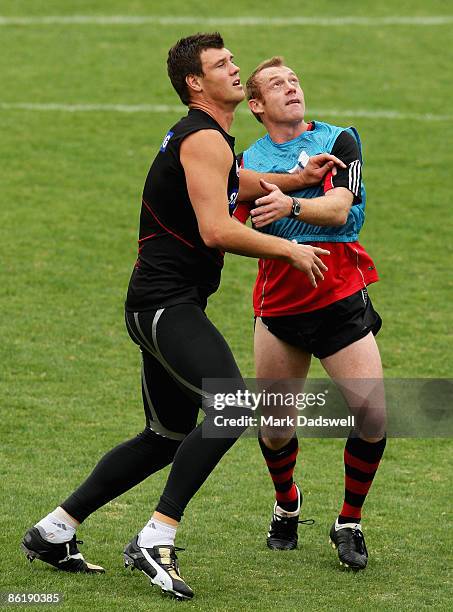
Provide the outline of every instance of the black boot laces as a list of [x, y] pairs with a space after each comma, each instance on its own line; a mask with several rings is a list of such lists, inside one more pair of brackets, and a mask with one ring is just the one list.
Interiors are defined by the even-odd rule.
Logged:
[[[179, 564], [177, 559], [176, 552], [185, 551], [185, 548], [177, 547], [176, 546], [170, 551], [169, 556], [169, 563], [165, 563], [161, 564], [168, 570], [172, 569], [176, 572], [179, 577], [181, 577], [179, 568]], [[161, 558], [162, 560], [162, 556], [161, 554]]]
[[70, 541], [66, 543], [67, 551], [67, 555], [64, 559], [60, 560], [60, 563], [67, 561], [69, 561], [73, 555], [77, 554], [79, 551], [77, 545], [83, 545], [83, 541], [81, 540], [77, 540], [75, 536], [73, 536], [73, 537]]
[[274, 519], [272, 522], [272, 527], [270, 533], [272, 537], [279, 536], [293, 535], [296, 523], [297, 524], [311, 525], [315, 523], [315, 519], [296, 520], [295, 521], [296, 517], [281, 517], [274, 514]]
[[362, 555], [366, 554], [366, 548], [363, 534], [361, 530], [356, 528], [355, 527], [352, 531], [352, 535], [357, 552]]

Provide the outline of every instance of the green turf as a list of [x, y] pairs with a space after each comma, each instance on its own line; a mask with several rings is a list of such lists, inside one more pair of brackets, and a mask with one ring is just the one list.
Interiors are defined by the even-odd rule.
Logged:
[[[38, 563], [28, 566], [17, 545], [24, 531], [75, 487], [105, 450], [140, 431], [143, 425], [139, 384], [139, 355], [128, 338], [123, 325], [123, 300], [135, 255], [140, 196], [148, 165], [176, 114], [67, 113], [0, 109], [1, 208], [1, 419], [0, 423], [1, 529], [0, 591], [63, 592], [62, 610], [168, 610], [177, 606], [149, 588], [143, 576], [126, 572], [121, 565], [121, 548], [148, 518], [166, 477], [161, 473], [96, 513], [81, 530], [85, 556], [108, 567], [103, 577], [66, 576]], [[378, 338], [387, 377], [452, 377], [452, 230], [450, 206], [451, 145], [451, 71], [453, 25], [430, 27], [223, 27], [222, 32], [245, 76], [263, 58], [278, 53], [300, 72], [307, 101], [307, 117], [357, 126], [364, 142], [368, 208], [362, 242], [375, 259], [382, 281], [369, 290], [385, 324]], [[447, 531], [451, 500], [451, 442], [447, 440], [390, 440], [384, 461], [366, 505], [366, 534], [371, 556], [368, 570], [358, 576], [341, 573], [326, 537], [342, 497], [342, 440], [303, 440], [297, 476], [304, 489], [306, 516], [316, 518], [315, 526], [302, 528], [300, 550], [282, 555], [269, 552], [263, 543], [272, 502], [270, 482], [254, 440], [243, 440], [236, 445], [189, 506], [180, 534], [182, 570], [197, 594], [195, 602], [182, 604], [192, 610], [379, 610], [450, 609], [451, 532]], [[123, 104], [178, 104], [165, 73], [166, 52], [178, 37], [203, 28], [194, 26], [70, 26], [0, 26], [0, 103]], [[339, 3], [326, 0], [316, 3], [252, 1], [248, 3], [158, 2], [2, 0], [0, 15], [145, 14], [180, 15], [338, 15]], [[221, 291], [213, 298], [208, 311], [230, 343], [245, 376], [253, 376], [251, 291], [256, 269], [255, 261], [228, 255]], [[342, 15], [439, 15], [453, 13], [447, 2], [341, 2]], [[450, 116], [445, 121], [387, 120], [316, 115], [316, 110], [392, 110], [414, 116], [426, 113]], [[232, 128], [240, 150], [263, 132], [257, 122], [240, 112]]]

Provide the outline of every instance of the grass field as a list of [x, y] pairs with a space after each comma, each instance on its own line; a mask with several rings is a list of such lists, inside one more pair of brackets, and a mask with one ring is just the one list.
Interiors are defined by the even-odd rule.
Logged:
[[[451, 610], [451, 440], [392, 439], [366, 505], [364, 523], [371, 557], [368, 569], [359, 575], [344, 574], [327, 543], [327, 533], [342, 498], [342, 440], [303, 440], [297, 475], [305, 494], [305, 515], [316, 519], [315, 526], [302, 528], [300, 550], [286, 555], [267, 551], [264, 539], [272, 504], [271, 487], [256, 442], [247, 438], [235, 446], [189, 506], [177, 542], [188, 550], [180, 555], [183, 574], [197, 593], [193, 603], [177, 604], [149, 588], [143, 576], [123, 571], [121, 549], [145, 522], [159, 496], [166, 474], [159, 474], [94, 514], [80, 530], [85, 557], [108, 568], [105, 576], [66, 576], [38, 562], [29, 567], [18, 546], [24, 531], [70, 493], [107, 449], [143, 429], [139, 380], [139, 356], [123, 328], [123, 299], [135, 257], [140, 196], [147, 169], [169, 126], [182, 114], [170, 109], [179, 104], [165, 73], [166, 52], [176, 39], [194, 31], [217, 28], [201, 20], [208, 17], [374, 17], [382, 20], [371, 25], [218, 24], [245, 77], [262, 58], [279, 53], [301, 74], [307, 102], [307, 117], [357, 127], [364, 143], [368, 209], [362, 241], [377, 263], [382, 280], [369, 291], [385, 323], [379, 339], [386, 375], [395, 378], [452, 378], [452, 236], [450, 180], [453, 161], [450, 132], [453, 122], [451, 77], [453, 28], [451, 3], [438, 1], [365, 2], [319, 0], [316, 5], [292, 1], [228, 3], [97, 0], [2, 0], [0, 7], [0, 66], [1, 262], [1, 476], [0, 591], [63, 592], [62, 610], [171, 610], [178, 604], [194, 610]], [[229, 341], [245, 376], [253, 376], [251, 294], [256, 262], [229, 255], [221, 289], [212, 300], [208, 312]], [[14, 23], [12, 17], [38, 18], [53, 15], [158, 15], [171, 17], [166, 24]], [[238, 151], [262, 134], [259, 124], [242, 109], [233, 126]], [[444, 16], [437, 25], [384, 23], [381, 18]], [[123, 105], [127, 111], [138, 105], [169, 105], [168, 109], [121, 112], [111, 105]], [[196, 23], [175, 23], [180, 16], [200, 18]], [[322, 374], [318, 364], [313, 365], [313, 376]], [[83, 105], [99, 105], [96, 110], [83, 110]]]

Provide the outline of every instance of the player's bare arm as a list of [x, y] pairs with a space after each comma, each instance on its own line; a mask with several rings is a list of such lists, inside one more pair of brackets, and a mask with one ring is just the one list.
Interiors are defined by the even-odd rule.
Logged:
[[[313, 225], [324, 226], [339, 226], [345, 224], [354, 198], [353, 194], [346, 187], [338, 187], [328, 190], [325, 195], [312, 199], [294, 198], [301, 204], [301, 210], [296, 219]], [[284, 194], [277, 186], [263, 181], [263, 187], [267, 188], [268, 194], [256, 200], [256, 208], [251, 210], [251, 215], [256, 228], [263, 227], [282, 218], [290, 216], [292, 210], [293, 198]]]
[[253, 200], [268, 193], [261, 183], [261, 179], [276, 185], [285, 193], [302, 189], [311, 186], [319, 184], [330, 170], [335, 176], [336, 166], [346, 169], [346, 165], [336, 156], [326, 153], [311, 156], [306, 166], [298, 172], [292, 173], [260, 173], [247, 169], [241, 168], [240, 173], [239, 200], [244, 201]]
[[[234, 221], [228, 214], [228, 205], [226, 197], [228, 176], [232, 161], [231, 152], [220, 133], [213, 130], [201, 130], [190, 135], [183, 142], [180, 149], [180, 159], [185, 172], [188, 191], [197, 219], [201, 237], [207, 246], [236, 254], [259, 258], [282, 259], [308, 275], [312, 285], [316, 286], [316, 279], [323, 279], [322, 272], [328, 269], [318, 256], [330, 254], [324, 249], [302, 245], [297, 245], [279, 238], [258, 233], [249, 228]], [[208, 158], [210, 164], [205, 164]]]

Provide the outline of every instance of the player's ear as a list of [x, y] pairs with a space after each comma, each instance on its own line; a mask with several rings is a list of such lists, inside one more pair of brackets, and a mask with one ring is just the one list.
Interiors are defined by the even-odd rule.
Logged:
[[254, 98], [250, 98], [252, 99], [248, 100], [248, 105], [251, 111], [256, 115], [261, 115], [264, 111], [264, 104], [261, 100]]
[[201, 78], [201, 77], [197, 75], [190, 74], [185, 77], [185, 79], [188, 89], [198, 93], [202, 91]]

